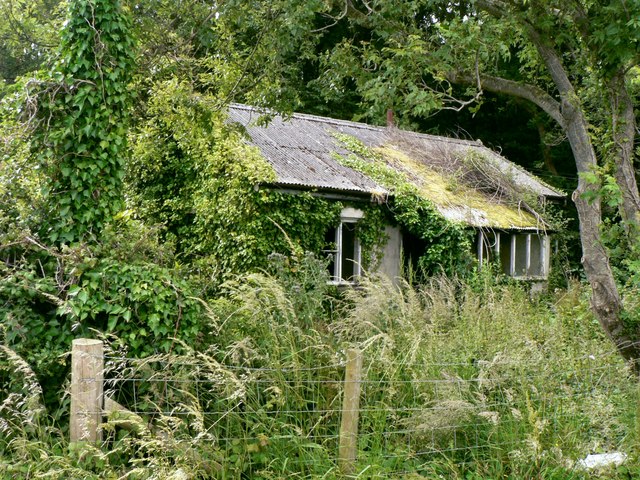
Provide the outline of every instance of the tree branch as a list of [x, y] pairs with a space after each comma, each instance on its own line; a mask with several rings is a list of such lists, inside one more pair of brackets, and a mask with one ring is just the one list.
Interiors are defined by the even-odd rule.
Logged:
[[[527, 19], [523, 18], [518, 22], [523, 28], [527, 36], [537, 50], [548, 69], [557, 88], [564, 100], [573, 95], [575, 90], [568, 76], [560, 58], [556, 51], [548, 45], [543, 35]], [[484, 11], [495, 18], [502, 18], [509, 7], [508, 4], [500, 0], [477, 0], [476, 4], [480, 10]]]
[[[556, 121], [563, 129], [565, 124], [561, 109], [561, 104], [545, 91], [533, 85], [521, 83], [503, 78], [484, 75], [479, 75], [480, 88], [497, 93], [505, 94], [528, 100], [535, 104]], [[458, 84], [475, 85], [478, 77], [470, 72], [457, 71], [447, 73], [447, 79], [452, 83]]]
[[[317, 33], [328, 29], [338, 24], [339, 21], [346, 17], [350, 6], [350, 1], [346, 0], [344, 7], [342, 11], [337, 17], [329, 16], [333, 21], [331, 24], [310, 31], [310, 33]], [[365, 5], [370, 9], [369, 5], [365, 1]]]
[[508, 7], [505, 3], [499, 0], [477, 0], [476, 5], [478, 9], [484, 11], [490, 15], [496, 18], [502, 18], [505, 12]]

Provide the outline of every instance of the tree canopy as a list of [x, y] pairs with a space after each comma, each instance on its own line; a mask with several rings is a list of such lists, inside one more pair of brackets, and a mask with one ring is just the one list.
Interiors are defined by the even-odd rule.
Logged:
[[571, 147], [579, 180], [572, 197], [578, 212], [585, 273], [593, 289], [592, 303], [600, 322], [627, 358], [637, 358], [638, 322], [623, 322], [628, 316], [612, 271], [603, 230], [603, 201], [616, 208], [624, 233], [618, 240], [624, 238], [630, 252], [637, 252], [640, 201], [634, 167], [636, 127], [635, 100], [640, 52], [640, 2], [628, 2], [481, 0], [457, 4], [446, 2], [417, 0], [402, 2], [376, 2], [348, 3], [347, 16], [352, 25], [370, 30], [371, 38], [366, 40], [345, 39], [324, 57], [323, 81], [327, 88], [339, 90], [354, 82], [373, 116], [391, 107], [406, 115], [425, 116], [442, 109], [478, 108], [486, 91], [517, 97], [533, 104], [552, 119]]
[[[135, 69], [129, 61], [130, 47], [121, 52], [123, 61], [113, 73], [139, 93], [133, 112], [134, 145], [145, 145], [144, 130], [159, 122], [151, 117], [158, 104], [152, 97], [168, 85], [185, 86], [196, 95], [206, 96], [210, 111], [222, 111], [229, 101], [241, 101], [287, 113], [297, 110], [378, 121], [392, 107], [402, 123], [417, 126], [436, 112], [480, 111], [489, 94], [512, 97], [528, 107], [526, 118], [534, 118], [540, 135], [563, 140], [570, 147], [579, 179], [572, 196], [578, 212], [584, 271], [593, 289], [593, 307], [604, 328], [628, 358], [637, 358], [638, 323], [625, 306], [626, 286], [619, 281], [638, 278], [633, 257], [637, 252], [640, 199], [635, 175], [636, 101], [639, 71], [640, 3], [636, 1], [612, 2], [537, 0], [473, 0], [465, 3], [436, 0], [383, 1], [319, 0], [301, 3], [288, 0], [246, 2], [238, 0], [213, 4], [202, 1], [179, 3], [156, 0], [123, 3], [133, 20], [131, 27], [139, 41], [139, 62]], [[82, 124], [64, 125], [64, 119], [85, 117], [94, 107], [90, 100], [99, 89], [100, 69], [92, 69], [96, 59], [74, 66], [75, 58], [69, 57], [53, 66], [65, 88], [47, 108], [54, 127], [39, 140], [49, 170], [45, 193], [63, 202], [50, 211], [81, 220], [65, 224], [64, 217], [49, 232], [64, 241], [82, 238], [89, 225], [99, 224], [123, 206], [114, 192], [118, 191], [126, 148], [116, 142], [124, 130], [117, 130], [111, 138], [106, 126], [98, 138], [69, 143], [63, 135], [82, 133]], [[48, 52], [70, 50], [70, 34], [91, 35], [83, 23], [68, 23], [60, 46], [49, 28], [41, 28], [38, 20], [45, 11], [59, 12], [64, 3], [43, 0], [21, 10], [12, 2], [2, 3], [4, 16], [0, 28], [11, 54], [1, 68], [6, 81], [33, 68], [43, 68]], [[74, 168], [82, 170], [83, 148], [98, 155], [81, 175], [100, 184], [87, 183], [78, 190], [66, 161], [75, 157]], [[80, 198], [97, 200], [96, 217], [88, 217]], [[127, 111], [124, 98], [116, 93], [114, 108], [126, 119]], [[627, 248], [609, 249], [611, 242], [624, 242]], [[104, 189], [104, 178], [112, 179], [114, 190]], [[53, 14], [50, 25], [58, 25], [62, 16]], [[106, 120], [98, 114], [91, 122]], [[83, 76], [88, 82], [73, 83]]]

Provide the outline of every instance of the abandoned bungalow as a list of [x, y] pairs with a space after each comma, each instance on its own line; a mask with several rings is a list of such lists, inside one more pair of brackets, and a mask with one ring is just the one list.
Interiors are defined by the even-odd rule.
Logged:
[[[468, 230], [473, 252], [481, 266], [490, 261], [497, 262], [504, 273], [516, 278], [539, 281], [546, 279], [549, 271], [551, 250], [550, 225], [545, 219], [545, 209], [549, 201], [562, 199], [565, 195], [478, 142], [415, 133], [401, 130], [393, 126], [381, 127], [297, 113], [288, 118], [275, 117], [266, 126], [256, 123], [261, 114], [246, 105], [230, 106], [229, 119], [245, 129], [249, 143], [257, 147], [275, 172], [276, 181], [259, 187], [293, 194], [304, 192], [345, 203], [339, 225], [327, 233], [327, 252], [332, 254], [331, 273], [334, 283], [350, 283], [362, 273], [363, 255], [356, 227], [363, 215], [362, 206], [372, 203], [393, 206], [394, 189], [380, 179], [391, 175], [409, 185], [420, 196], [428, 200], [445, 220]], [[386, 240], [378, 255], [377, 270], [393, 279], [401, 273], [402, 261], [419, 255], [424, 243], [398, 224], [390, 222], [385, 228]]]

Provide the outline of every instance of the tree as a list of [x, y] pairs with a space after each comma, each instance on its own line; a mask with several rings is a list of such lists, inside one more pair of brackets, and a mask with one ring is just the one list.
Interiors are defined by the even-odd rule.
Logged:
[[[633, 166], [633, 148], [636, 131], [634, 105], [627, 87], [627, 74], [640, 60], [637, 41], [640, 37], [640, 3], [629, 4], [634, 11], [626, 11], [623, 3], [608, 6], [589, 2], [577, 2], [567, 5], [554, 2], [534, 2], [525, 8], [517, 2], [481, 1], [477, 3], [479, 9], [498, 21], [505, 21], [519, 27], [523, 39], [538, 55], [537, 62], [544, 66], [556, 91], [551, 94], [528, 82], [510, 80], [490, 75], [476, 75], [482, 88], [517, 96], [533, 102], [555, 120], [566, 135], [571, 146], [579, 175], [578, 185], [572, 196], [578, 212], [585, 273], [592, 288], [592, 307], [601, 325], [627, 360], [640, 359], [640, 347], [637, 343], [638, 331], [628, 331], [622, 318], [623, 304], [610, 266], [601, 231], [602, 224], [601, 185], [595, 173], [599, 171], [599, 152], [611, 165], [620, 195], [618, 210], [627, 231], [631, 248], [637, 249], [637, 225], [640, 220], [640, 196]], [[470, 78], [468, 72], [454, 70], [447, 76], [454, 82], [468, 83]], [[589, 130], [599, 123], [606, 136], [606, 143], [597, 143]], [[588, 99], [607, 101], [608, 112], [599, 110], [596, 102], [589, 104]], [[567, 50], [575, 55], [575, 59], [566, 59]], [[628, 44], [624, 38], [633, 39]]]
[[0, 80], [11, 84], [20, 76], [39, 68], [58, 44], [60, 28], [64, 19], [64, 3], [59, 0], [11, 0], [0, 2]]
[[[57, 393], [70, 366], [62, 358], [75, 337], [104, 332], [118, 337], [134, 356], [179, 351], [183, 345], [194, 345], [206, 319], [201, 300], [195, 297], [202, 290], [177, 263], [170, 248], [159, 242], [156, 231], [131, 218], [124, 208], [122, 187], [131, 101], [130, 79], [134, 52], [128, 19], [117, 0], [72, 0], [53, 67], [49, 73], [37, 72], [9, 87], [0, 102], [0, 157], [4, 160], [0, 169], [0, 207], [10, 207], [0, 213], [0, 340], [28, 361], [43, 381], [47, 406], [59, 408], [61, 398]], [[40, 195], [32, 192], [43, 183]], [[38, 228], [40, 236], [31, 233]]]
[[68, 20], [63, 31], [57, 60], [51, 72], [51, 78], [43, 82], [34, 82], [38, 103], [36, 116], [38, 120], [32, 145], [44, 166], [47, 174], [45, 193], [47, 209], [45, 235], [51, 242], [72, 243], [87, 240], [98, 235], [112, 216], [123, 208], [121, 185], [124, 172], [127, 124], [131, 99], [129, 84], [133, 58], [133, 41], [129, 31], [129, 20], [123, 12], [118, 1], [76, 0], [70, 3]]
[[[624, 230], [629, 252], [638, 252], [638, 223], [640, 219], [640, 199], [633, 165], [636, 128], [632, 81], [639, 74], [640, 44], [640, 2], [594, 2], [586, 0], [563, 2], [552, 0], [476, 0], [464, 5], [442, 1], [414, 0], [401, 2], [363, 1], [359, 9], [347, 1], [352, 22], [369, 27], [373, 36], [370, 41], [357, 43], [347, 40], [328, 57], [326, 79], [337, 89], [344, 78], [339, 69], [355, 80], [359, 89], [370, 104], [370, 113], [378, 114], [390, 106], [417, 116], [426, 115], [437, 109], [460, 109], [480, 101], [484, 90], [521, 98], [533, 103], [553, 119], [570, 144], [579, 176], [578, 184], [572, 196], [578, 212], [584, 271], [592, 289], [592, 306], [596, 317], [626, 360], [640, 359], [639, 330], [637, 323], [631, 325], [616, 283], [603, 236], [603, 198], [616, 207]], [[453, 95], [452, 84], [467, 87], [466, 98]]]

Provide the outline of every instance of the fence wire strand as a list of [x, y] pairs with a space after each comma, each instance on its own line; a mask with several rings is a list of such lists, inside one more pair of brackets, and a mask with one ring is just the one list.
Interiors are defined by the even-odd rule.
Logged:
[[[615, 380], [632, 374], [612, 354], [584, 355], [576, 369], [568, 370], [556, 367], [547, 371], [537, 371], [521, 363], [496, 359], [488, 361], [397, 364], [381, 375], [372, 363], [366, 363], [362, 370], [358, 439], [358, 468], [374, 473], [378, 465], [385, 465], [385, 472], [371, 478], [385, 478], [429, 470], [435, 462], [444, 461], [464, 467], [492, 455], [534, 455], [558, 442], [580, 444], [575, 436], [597, 435], [622, 438], [624, 433], [616, 422], [617, 408], [637, 401], [637, 390]], [[343, 414], [344, 363], [282, 368], [260, 368], [205, 362], [198, 358], [180, 359], [161, 357], [137, 360], [113, 355], [106, 357], [105, 393], [162, 435], [185, 436], [206, 440], [219, 455], [217, 461], [225, 466], [254, 473], [282, 461], [311, 478], [329, 463], [337, 468], [341, 418]], [[584, 407], [585, 399], [611, 405], [610, 418], [594, 419]], [[544, 385], [542, 392], [533, 385]]]

